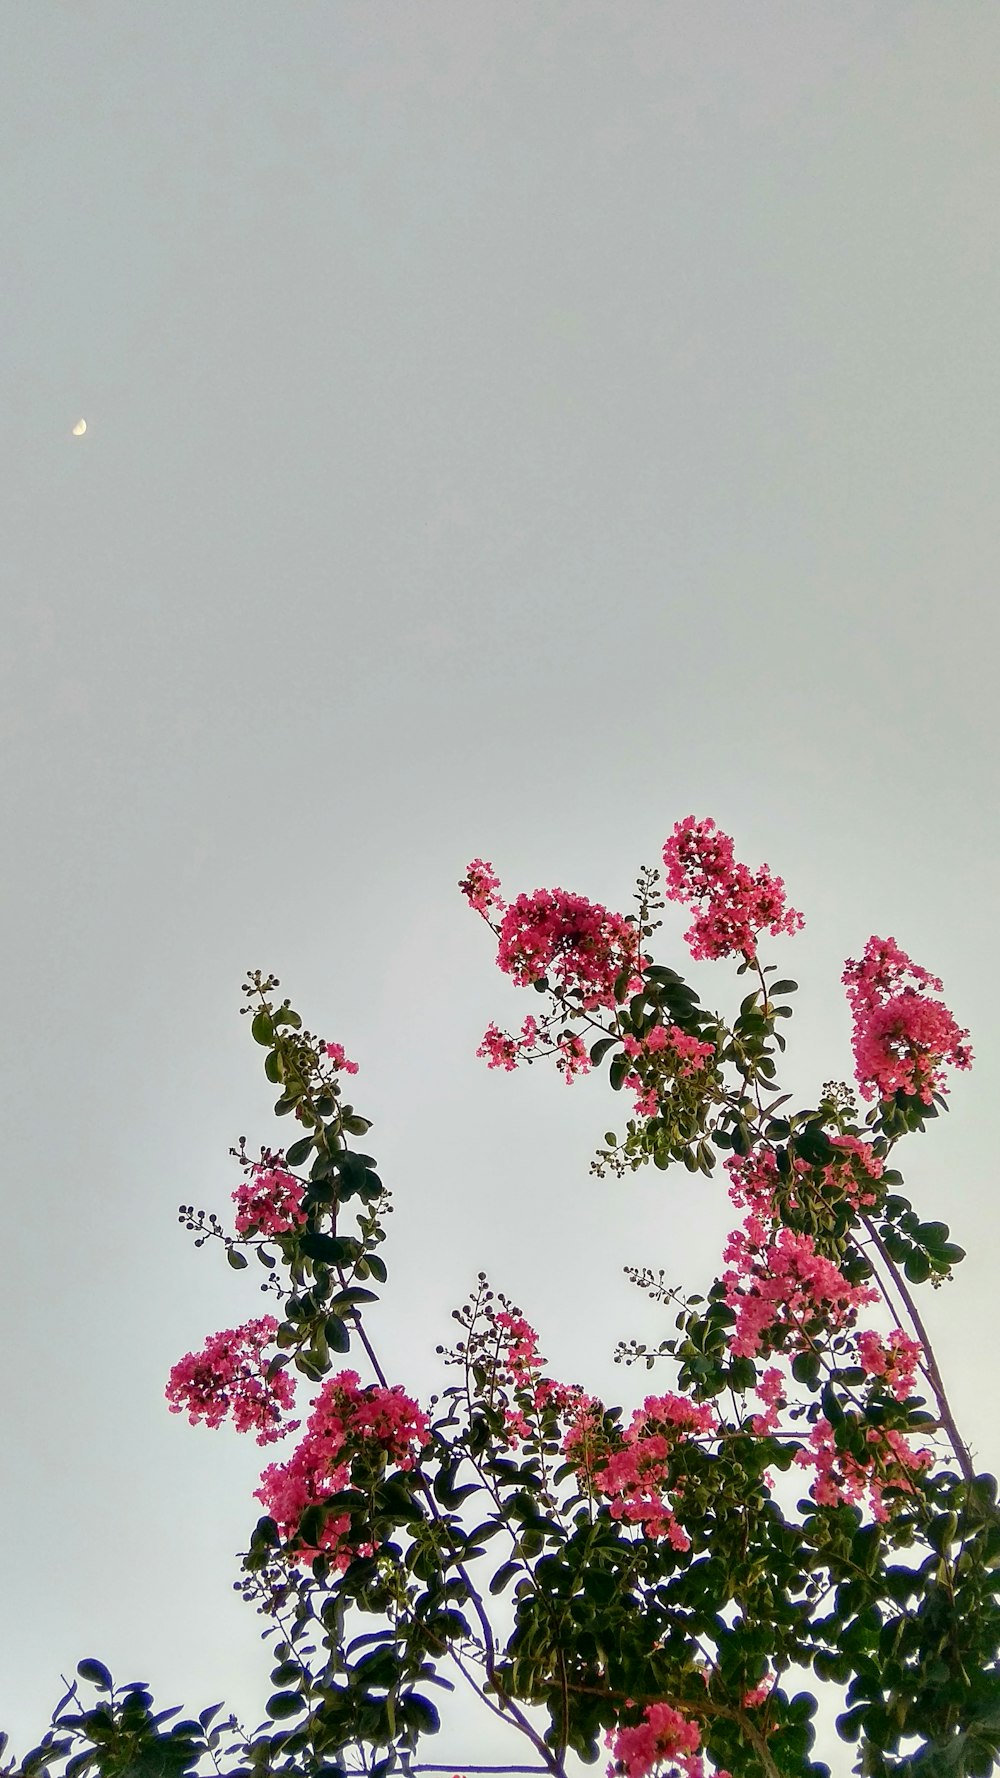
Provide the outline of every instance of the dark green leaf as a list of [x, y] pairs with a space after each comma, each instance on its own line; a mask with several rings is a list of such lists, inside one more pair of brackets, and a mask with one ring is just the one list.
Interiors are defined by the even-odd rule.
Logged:
[[230, 1246], [227, 1250], [227, 1260], [229, 1265], [234, 1269], [245, 1269], [248, 1263], [246, 1255], [238, 1249]]
[[110, 1691], [113, 1686], [112, 1676], [108, 1668], [100, 1661], [95, 1658], [86, 1658], [77, 1663], [77, 1672], [79, 1676], [103, 1690]]
[[286, 1691], [273, 1694], [267, 1702], [266, 1709], [267, 1715], [276, 1720], [289, 1718], [300, 1713], [305, 1707], [305, 1701], [300, 1694]]
[[350, 1332], [345, 1322], [335, 1315], [330, 1315], [325, 1324], [325, 1333], [330, 1349], [335, 1352], [341, 1354], [346, 1353], [350, 1347]]

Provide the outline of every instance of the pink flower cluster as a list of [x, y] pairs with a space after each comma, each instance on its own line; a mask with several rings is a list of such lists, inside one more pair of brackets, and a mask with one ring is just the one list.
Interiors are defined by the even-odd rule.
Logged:
[[688, 905], [703, 903], [685, 937], [695, 959], [712, 959], [737, 954], [755, 958], [757, 934], [766, 927], [773, 936], [796, 933], [804, 923], [800, 913], [786, 907], [783, 880], [772, 876], [766, 864], [754, 872], [734, 859], [733, 841], [709, 819], [699, 821], [692, 815], [677, 823], [663, 848], [667, 898]]
[[968, 1031], [960, 1029], [944, 1003], [927, 995], [926, 988], [940, 993], [943, 983], [909, 958], [891, 937], [884, 940], [872, 935], [861, 959], [847, 961], [843, 976], [853, 1016], [853, 1046], [857, 1077], [863, 1098], [891, 1098], [898, 1090], [930, 1104], [934, 1093], [945, 1091], [944, 1064], [967, 1070], [972, 1065], [972, 1050], [966, 1042]]
[[516, 1067], [519, 1059], [536, 1048], [539, 1038], [537, 1021], [530, 1014], [523, 1023], [520, 1037], [516, 1039], [503, 1031], [493, 1022], [489, 1025], [476, 1052], [477, 1057], [485, 1059], [490, 1069], [501, 1067], [512, 1072]]
[[786, 1404], [785, 1379], [781, 1370], [775, 1367], [767, 1367], [757, 1385], [755, 1392], [765, 1405], [765, 1412], [752, 1417], [751, 1428], [757, 1436], [764, 1436], [778, 1429], [780, 1412]]
[[683, 1397], [669, 1393], [661, 1397], [649, 1397], [635, 1413], [624, 1435], [624, 1447], [609, 1454], [606, 1464], [595, 1476], [596, 1488], [611, 1500], [610, 1516], [640, 1525], [647, 1537], [665, 1537], [680, 1553], [690, 1549], [690, 1540], [663, 1497], [669, 1486], [669, 1470], [672, 1456], [687, 1434], [717, 1431], [717, 1415], [710, 1404], [698, 1405]]
[[911, 1394], [915, 1384], [916, 1369], [923, 1357], [923, 1347], [896, 1327], [884, 1341], [875, 1331], [862, 1331], [858, 1333], [856, 1342], [860, 1364], [867, 1375], [880, 1378], [898, 1401], [905, 1401]]
[[230, 1412], [238, 1432], [257, 1428], [257, 1443], [263, 1445], [279, 1439], [300, 1423], [282, 1421], [282, 1413], [294, 1405], [294, 1383], [282, 1368], [271, 1372], [262, 1355], [279, 1330], [277, 1321], [268, 1315], [233, 1330], [224, 1330], [212, 1335], [201, 1352], [188, 1354], [172, 1367], [165, 1392], [172, 1413], [187, 1411], [191, 1425], [201, 1420], [214, 1429]]
[[325, 1054], [332, 1063], [334, 1069], [355, 1075], [358, 1071], [358, 1064], [347, 1058], [343, 1047], [339, 1043], [327, 1042], [324, 1046]]
[[590, 1072], [591, 1066], [588, 1050], [583, 1038], [578, 1035], [565, 1035], [558, 1040], [556, 1068], [563, 1074], [566, 1084], [572, 1084], [577, 1075], [584, 1075]]
[[852, 1325], [857, 1306], [879, 1299], [873, 1287], [849, 1284], [832, 1261], [816, 1251], [813, 1237], [782, 1227], [772, 1242], [759, 1219], [751, 1214], [742, 1228], [730, 1235], [724, 1256], [732, 1265], [723, 1275], [727, 1303], [737, 1314], [730, 1347], [735, 1355], [753, 1357], [762, 1350], [803, 1349], [809, 1344], [808, 1329], [818, 1324], [830, 1329]]
[[509, 1443], [531, 1439], [534, 1430], [528, 1418], [529, 1413], [536, 1416], [547, 1407], [576, 1412], [581, 1402], [590, 1401], [577, 1386], [564, 1385], [541, 1374], [545, 1361], [538, 1351], [538, 1335], [524, 1317], [500, 1310], [494, 1317], [494, 1324], [500, 1331], [500, 1346], [498, 1357], [501, 1370], [500, 1380], [513, 1386], [517, 1397], [505, 1407], [505, 1423]]
[[565, 1404], [568, 1426], [562, 1442], [562, 1452], [589, 1488], [595, 1486], [596, 1474], [606, 1461], [608, 1450], [608, 1441], [603, 1427], [604, 1405], [599, 1399], [577, 1389], [566, 1392], [571, 1398]]
[[239, 1234], [279, 1235], [305, 1223], [306, 1213], [302, 1206], [304, 1186], [280, 1165], [251, 1163], [249, 1175], [232, 1195], [237, 1207], [235, 1226]]
[[[606, 1743], [613, 1755], [613, 1761], [607, 1768], [607, 1778], [647, 1778], [655, 1772], [684, 1772], [688, 1778], [702, 1778], [703, 1762], [698, 1754], [701, 1738], [699, 1727], [667, 1703], [656, 1703], [645, 1707], [642, 1723], [607, 1734]], [[729, 1778], [729, 1774], [720, 1773], [718, 1778]]]
[[640, 1064], [641, 1072], [631, 1072], [623, 1082], [636, 1094], [636, 1110], [642, 1116], [653, 1117], [659, 1109], [659, 1084], [671, 1078], [690, 1078], [704, 1069], [715, 1054], [714, 1045], [699, 1040], [676, 1026], [655, 1025], [641, 1041], [630, 1034], [623, 1038], [624, 1051]]
[[[506, 910], [500, 927], [497, 965], [520, 985], [529, 985], [544, 976], [552, 975], [564, 990], [580, 992], [584, 1009], [615, 1006], [614, 982], [624, 969], [638, 970], [638, 939], [636, 929], [618, 914], [562, 889], [538, 889], [531, 895], [523, 894]], [[637, 972], [628, 986], [631, 993], [642, 984]]]
[[507, 903], [499, 896], [500, 880], [491, 863], [476, 858], [468, 865], [465, 877], [459, 882], [459, 887], [472, 908], [487, 917], [493, 913], [502, 913]]
[[875, 1183], [881, 1178], [885, 1164], [873, 1151], [871, 1144], [850, 1135], [831, 1137], [832, 1145], [840, 1151], [838, 1158], [825, 1168], [823, 1174], [824, 1185], [843, 1193], [856, 1209], [863, 1211], [869, 1209], [879, 1201]]
[[892, 1487], [906, 1494], [914, 1492], [913, 1477], [929, 1467], [932, 1461], [932, 1452], [925, 1448], [916, 1452], [900, 1432], [882, 1427], [870, 1427], [866, 1435], [870, 1455], [864, 1463], [845, 1451], [838, 1451], [830, 1421], [821, 1416], [810, 1433], [809, 1448], [798, 1452], [795, 1460], [801, 1467], [815, 1467], [816, 1477], [809, 1491], [816, 1504], [834, 1506], [867, 1500], [874, 1519], [882, 1523], [890, 1517], [890, 1508], [883, 1500], [885, 1489]]
[[[305, 1434], [287, 1462], [266, 1468], [255, 1496], [275, 1520], [284, 1540], [296, 1535], [304, 1509], [349, 1485], [352, 1459], [363, 1452], [376, 1452], [402, 1470], [410, 1469], [429, 1438], [429, 1425], [420, 1407], [398, 1387], [389, 1389], [374, 1385], [362, 1389], [356, 1372], [345, 1371], [327, 1381], [316, 1399]], [[341, 1571], [360, 1550], [352, 1550], [344, 1541], [350, 1526], [349, 1516], [336, 1515], [328, 1519], [318, 1545], [296, 1552], [296, 1560], [307, 1562], [323, 1552], [332, 1555]]]

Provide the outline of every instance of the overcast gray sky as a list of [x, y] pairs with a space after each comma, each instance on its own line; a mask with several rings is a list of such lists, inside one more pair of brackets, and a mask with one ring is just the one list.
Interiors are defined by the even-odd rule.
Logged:
[[[851, 1070], [842, 960], [887, 932], [936, 973], [976, 1048], [977, 1071], [956, 1081], [952, 1112], [903, 1158], [919, 1209], [949, 1221], [971, 1258], [928, 1308], [960, 1414], [984, 1464], [996, 1465], [997, 700], [1000, 8], [984, 3], [877, 0], [312, 2], [9, 0], [0, 23], [2, 335], [4, 999], [3, 1590], [0, 1719], [22, 1751], [43, 1729], [65, 1673], [86, 1653], [193, 1710], [222, 1698], [254, 1719], [268, 1688], [257, 1619], [232, 1592], [262, 1452], [169, 1415], [162, 1396], [168, 1366], [211, 1331], [260, 1312], [261, 1298], [176, 1226], [179, 1200], [227, 1210], [234, 1139], [276, 1140], [267, 1088], [238, 1006], [246, 968], [273, 968], [308, 1018], [361, 1063], [355, 1093], [396, 1200], [387, 1302], [374, 1321], [390, 1372], [425, 1395], [443, 1381], [432, 1352], [480, 1265], [536, 1320], [555, 1373], [634, 1401], [646, 1379], [609, 1363], [616, 1338], [662, 1331], [620, 1267], [653, 1257], [693, 1288], [709, 1279], [729, 1215], [721, 1187], [672, 1172], [620, 1184], [588, 1176], [592, 1148], [624, 1109], [601, 1081], [565, 1088], [553, 1073], [488, 1074], [473, 1053], [486, 1022], [525, 1014], [454, 885], [473, 854], [494, 860], [510, 892], [557, 883], [620, 907], [678, 816], [714, 814], [746, 860], [781, 871], [808, 927], [772, 953], [803, 985], [786, 1083], [805, 1095]], [[464, 1714], [441, 1758], [506, 1757], [489, 1727]], [[734, 1008], [740, 987], [722, 964], [692, 971], [708, 1000]], [[659, 956], [683, 967], [682, 915], [670, 911]]]

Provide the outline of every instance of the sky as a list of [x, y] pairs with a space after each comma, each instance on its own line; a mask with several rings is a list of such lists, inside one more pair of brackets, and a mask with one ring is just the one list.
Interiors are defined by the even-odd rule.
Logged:
[[[225, 1213], [236, 1181], [230, 1144], [276, 1142], [270, 1095], [239, 1008], [246, 969], [274, 970], [308, 1021], [360, 1063], [354, 1094], [394, 1198], [387, 1296], [371, 1323], [388, 1371], [423, 1398], [448, 1381], [433, 1353], [481, 1266], [533, 1319], [554, 1373], [634, 1405], [646, 1378], [611, 1363], [615, 1341], [669, 1332], [621, 1268], [651, 1261], [691, 1289], [712, 1278], [730, 1215], [721, 1185], [675, 1173], [597, 1181], [588, 1162], [623, 1107], [600, 1078], [565, 1087], [552, 1070], [490, 1073], [474, 1055], [484, 1026], [531, 1010], [494, 967], [490, 936], [455, 888], [470, 857], [493, 860], [508, 894], [558, 884], [621, 909], [678, 817], [711, 814], [751, 866], [766, 858], [808, 923], [769, 954], [802, 984], [784, 1084], [812, 1103], [823, 1080], [850, 1075], [850, 1023], [839, 975], [877, 932], [939, 975], [977, 1061], [903, 1165], [918, 1211], [948, 1221], [970, 1258], [926, 1307], [959, 1418], [983, 1467], [997, 1467], [995, 1086], [1000, 1065], [996, 667], [998, 637], [1000, 9], [974, 0], [755, 0], [522, 0], [288, 0], [138, 6], [118, 0], [14, 0], [0, 24], [0, 234], [7, 244], [2, 300], [0, 737], [2, 741], [4, 1369], [0, 1487], [5, 1527], [0, 1719], [19, 1752], [37, 1740], [76, 1660], [91, 1654], [189, 1712], [221, 1699], [253, 1722], [269, 1689], [258, 1620], [231, 1589], [257, 1508], [258, 1447], [168, 1414], [163, 1383], [176, 1357], [261, 1309], [253, 1287], [177, 1226], [181, 1201]], [[462, 1762], [516, 1755], [461, 1706], [433, 1757]], [[732, 1013], [743, 990], [724, 963], [689, 968], [705, 1000]], [[659, 960], [685, 969], [684, 914], [668, 910]]]

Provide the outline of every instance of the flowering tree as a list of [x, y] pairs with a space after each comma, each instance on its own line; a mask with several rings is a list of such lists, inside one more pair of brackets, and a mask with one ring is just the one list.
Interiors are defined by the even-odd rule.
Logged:
[[[606, 1758], [609, 1777], [818, 1778], [808, 1676], [841, 1690], [838, 1730], [872, 1778], [977, 1778], [993, 1769], [1000, 1747], [1000, 1527], [994, 1478], [977, 1473], [951, 1409], [914, 1293], [948, 1278], [963, 1255], [943, 1222], [922, 1220], [904, 1195], [894, 1151], [944, 1108], [948, 1070], [969, 1068], [972, 1054], [933, 977], [886, 937], [846, 965], [858, 1091], [827, 1082], [815, 1106], [796, 1110], [776, 1082], [794, 985], [760, 959], [760, 941], [801, 927], [780, 879], [737, 862], [730, 838], [693, 816], [677, 824], [663, 849], [664, 872], [640, 872], [634, 914], [622, 916], [558, 888], [504, 901], [492, 866], [475, 859], [460, 887], [496, 937], [498, 967], [539, 998], [516, 1036], [490, 1025], [478, 1052], [495, 1068], [551, 1057], [567, 1082], [607, 1064], [611, 1088], [633, 1098], [622, 1136], [609, 1132], [592, 1165], [597, 1176], [675, 1164], [711, 1176], [720, 1158], [738, 1220], [707, 1294], [687, 1296], [660, 1271], [634, 1269], [633, 1281], [673, 1312], [673, 1331], [656, 1346], [621, 1345], [618, 1358], [671, 1374], [628, 1415], [548, 1373], [531, 1322], [480, 1273], [444, 1359], [454, 1380], [424, 1408], [383, 1371], [365, 1316], [388, 1274], [382, 1252], [387, 1195], [372, 1157], [352, 1144], [371, 1128], [344, 1095], [356, 1067], [340, 1045], [310, 1035], [272, 977], [249, 978], [246, 1011], [293, 1140], [253, 1157], [240, 1145], [232, 1232], [213, 1214], [182, 1205], [181, 1221], [239, 1270], [258, 1261], [276, 1311], [215, 1335], [173, 1367], [166, 1389], [170, 1409], [213, 1427], [225, 1419], [281, 1451], [263, 1472], [256, 1498], [264, 1509], [244, 1553], [242, 1591], [265, 1615], [274, 1660], [265, 1722], [249, 1731], [214, 1707], [181, 1722], [139, 1683], [117, 1687], [100, 1661], [82, 1661], [45, 1738], [16, 1771], [127, 1776], [390, 1773], [441, 1771], [422, 1751], [439, 1720], [432, 1692], [468, 1686], [524, 1749], [492, 1771], [566, 1774], [568, 1761]], [[695, 959], [732, 959], [750, 988], [731, 1023], [705, 1008], [681, 975], [648, 952], [665, 896], [691, 910], [686, 940]]]

